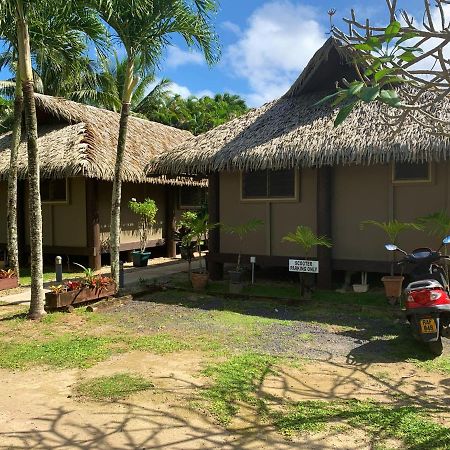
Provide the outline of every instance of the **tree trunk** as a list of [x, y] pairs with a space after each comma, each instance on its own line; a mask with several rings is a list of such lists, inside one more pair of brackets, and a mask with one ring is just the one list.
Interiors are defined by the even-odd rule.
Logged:
[[31, 298], [28, 318], [34, 320], [39, 319], [46, 314], [44, 308], [43, 275], [42, 232], [42, 220], [40, 190], [40, 177], [39, 158], [37, 142], [37, 124], [30, 47], [28, 28], [24, 15], [21, 1], [17, 0], [17, 25], [19, 60], [19, 66], [24, 99], [24, 108], [27, 139], [28, 157], [29, 199], [29, 213], [31, 264]]
[[14, 117], [11, 147], [10, 162], [8, 176], [8, 190], [7, 213], [7, 246], [9, 267], [14, 270], [19, 278], [19, 262], [17, 216], [17, 189], [18, 154], [21, 135], [21, 124], [23, 105], [23, 97], [20, 76], [16, 72], [16, 86], [14, 106]]
[[133, 59], [129, 57], [127, 67], [122, 98], [122, 104], [119, 129], [119, 134], [116, 155], [115, 170], [113, 183], [111, 209], [110, 240], [111, 270], [111, 276], [118, 286], [119, 284], [119, 279], [120, 241], [120, 237], [121, 229], [120, 225], [121, 203], [122, 172], [124, 155], [126, 147], [126, 139], [128, 127], [128, 119], [130, 114], [132, 93], [138, 80], [133, 76], [134, 68], [134, 63]]

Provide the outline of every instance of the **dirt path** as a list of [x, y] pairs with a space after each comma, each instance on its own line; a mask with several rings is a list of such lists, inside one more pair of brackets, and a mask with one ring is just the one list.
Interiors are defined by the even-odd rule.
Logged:
[[[371, 449], [369, 438], [361, 431], [333, 430], [288, 441], [259, 419], [252, 408], [243, 405], [229, 430], [219, 427], [210, 416], [194, 407], [199, 388], [207, 382], [199, 373], [205, 362], [199, 352], [183, 352], [162, 356], [139, 352], [133, 352], [116, 356], [87, 370], [34, 370], [23, 372], [0, 371], [3, 394], [0, 398], [0, 449], [7, 449], [159, 449], [295, 449]], [[270, 394], [280, 400], [289, 401], [324, 399], [329, 400], [353, 398], [362, 399], [373, 399], [380, 402], [407, 399], [421, 405], [430, 402], [436, 409], [449, 407], [450, 379], [444, 376], [422, 372], [409, 364], [382, 364], [350, 365], [342, 361], [310, 362], [298, 368], [283, 366], [265, 380], [259, 395]], [[72, 386], [81, 379], [124, 371], [143, 375], [154, 382], [155, 389], [131, 396], [125, 401], [110, 403], [86, 402], [72, 396]], [[442, 413], [441, 421], [448, 424], [449, 418]]]

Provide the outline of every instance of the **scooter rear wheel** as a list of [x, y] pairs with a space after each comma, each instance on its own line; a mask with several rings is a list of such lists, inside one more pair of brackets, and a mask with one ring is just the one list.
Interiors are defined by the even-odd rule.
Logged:
[[433, 342], [429, 342], [428, 345], [430, 350], [434, 355], [439, 356], [443, 353], [443, 346], [441, 337], [440, 336], [438, 340]]

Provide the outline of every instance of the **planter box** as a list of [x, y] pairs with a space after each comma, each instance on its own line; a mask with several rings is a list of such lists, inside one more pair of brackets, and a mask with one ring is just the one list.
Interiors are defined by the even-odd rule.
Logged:
[[0, 279], [0, 290], [3, 290], [17, 288], [18, 286], [18, 278], [16, 277], [11, 277], [13, 278], [8, 278]]
[[85, 287], [78, 290], [60, 293], [55, 293], [49, 292], [45, 294], [45, 305], [47, 309], [55, 309], [68, 306], [95, 300], [97, 300], [115, 295], [117, 291], [115, 283], [112, 283], [102, 290], [89, 288]]

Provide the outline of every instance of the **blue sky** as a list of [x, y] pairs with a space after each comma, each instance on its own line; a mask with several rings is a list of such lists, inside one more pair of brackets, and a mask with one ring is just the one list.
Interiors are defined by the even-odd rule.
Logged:
[[[198, 51], [189, 51], [181, 40], [175, 39], [165, 56], [157, 75], [173, 80], [172, 90], [184, 96], [193, 95], [199, 96], [227, 92], [238, 94], [245, 98], [250, 106], [258, 106], [283, 94], [299, 74], [314, 53], [328, 37], [329, 27], [329, 18], [326, 12], [331, 8], [336, 8], [337, 12], [334, 18], [335, 25], [342, 25], [341, 18], [349, 15], [350, 9], [354, 8], [362, 19], [369, 17], [375, 22], [386, 24], [386, 0], [221, 0], [219, 12], [214, 19], [215, 27], [220, 39], [222, 50], [221, 61], [213, 67], [208, 67]], [[423, 0], [404, 0], [399, 4], [415, 15], [420, 13]], [[0, 75], [0, 79], [7, 78], [8, 74], [4, 70]]]

